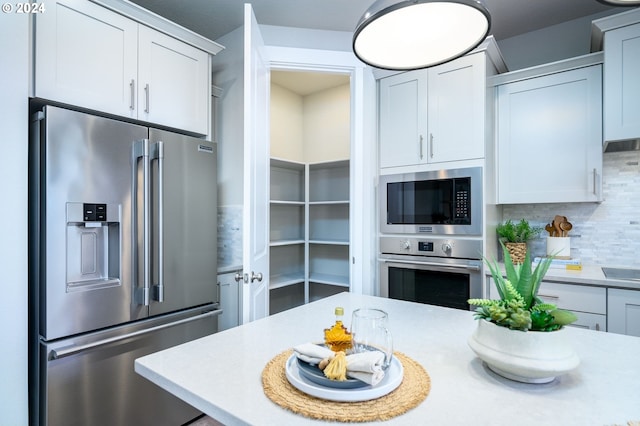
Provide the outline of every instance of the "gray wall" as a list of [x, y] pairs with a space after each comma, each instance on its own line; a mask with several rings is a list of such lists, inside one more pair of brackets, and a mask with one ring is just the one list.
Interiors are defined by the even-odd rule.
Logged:
[[266, 25], [260, 25], [260, 29], [266, 46], [275, 46], [334, 51], [341, 51], [352, 52], [352, 32], [320, 30]]
[[510, 72], [511, 71], [583, 55], [590, 53], [591, 27], [592, 20], [623, 11], [619, 9], [609, 11], [570, 21], [502, 40], [498, 40], [498, 44]]

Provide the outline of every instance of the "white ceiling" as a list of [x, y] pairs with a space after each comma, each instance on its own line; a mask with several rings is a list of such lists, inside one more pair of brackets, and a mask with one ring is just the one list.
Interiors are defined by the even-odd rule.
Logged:
[[[247, 0], [252, 4], [258, 24], [340, 31], [352, 31], [365, 10], [372, 4], [374, 0]], [[497, 40], [503, 39], [566, 21], [613, 9], [595, 0], [483, 0], [492, 15], [492, 33]], [[136, 3], [189, 29], [214, 41], [243, 24], [243, 0], [131, 0]], [[616, 8], [621, 11], [626, 8]]]
[[300, 95], [304, 96], [331, 88], [344, 85], [350, 83], [350, 77], [346, 74], [337, 74], [310, 72], [282, 71], [272, 71], [270, 79], [271, 83], [279, 85]]

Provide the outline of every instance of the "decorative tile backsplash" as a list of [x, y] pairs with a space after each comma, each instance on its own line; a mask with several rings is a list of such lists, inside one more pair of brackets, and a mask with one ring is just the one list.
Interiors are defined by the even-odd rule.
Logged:
[[[568, 203], [513, 205], [504, 205], [503, 210], [504, 219], [519, 220], [525, 217], [532, 225], [543, 227], [551, 221], [556, 214], [566, 216], [573, 225], [573, 230], [568, 234], [571, 238], [571, 258], [580, 258], [583, 264], [589, 264], [624, 267], [640, 267], [640, 151], [605, 153], [603, 163], [603, 203]], [[544, 256], [546, 252], [546, 239], [547, 233], [543, 231], [540, 237], [529, 243], [534, 256]]]
[[218, 234], [218, 269], [223, 269], [227, 267], [234, 267], [242, 265], [243, 259], [242, 225], [243, 215], [243, 210], [241, 205], [239, 206], [224, 206], [218, 207], [218, 222], [217, 226]]

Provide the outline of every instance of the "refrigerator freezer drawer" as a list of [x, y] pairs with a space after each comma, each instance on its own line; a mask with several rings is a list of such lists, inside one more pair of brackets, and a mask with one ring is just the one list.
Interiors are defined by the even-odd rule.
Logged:
[[57, 341], [53, 343], [41, 342], [39, 354], [40, 360], [40, 424], [49, 426], [94, 425], [122, 426], [135, 425], [180, 425], [198, 416], [199, 412], [140, 376], [134, 372], [134, 360], [139, 357], [217, 332], [218, 315], [222, 312], [213, 305], [208, 308], [198, 308], [160, 319], [148, 320], [137, 324], [92, 334], [78, 338]]

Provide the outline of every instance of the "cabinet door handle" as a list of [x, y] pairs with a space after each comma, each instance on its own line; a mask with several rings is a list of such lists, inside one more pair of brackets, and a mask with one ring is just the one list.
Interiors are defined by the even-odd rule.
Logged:
[[133, 78], [130, 83], [130, 110], [134, 110], [135, 108], [135, 81]]
[[422, 161], [423, 157], [423, 135], [420, 135], [419, 140], [419, 157]]
[[595, 167], [593, 170], [593, 194], [597, 196], [597, 170]]
[[150, 89], [149, 84], [146, 84], [145, 87], [145, 99], [146, 103], [144, 112], [148, 114], [150, 110]]
[[430, 158], [433, 158], [434, 154], [434, 140], [433, 135], [434, 134], [430, 133]]

